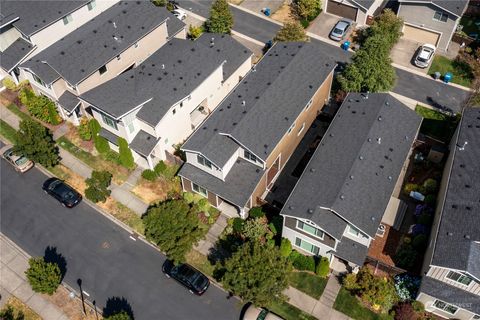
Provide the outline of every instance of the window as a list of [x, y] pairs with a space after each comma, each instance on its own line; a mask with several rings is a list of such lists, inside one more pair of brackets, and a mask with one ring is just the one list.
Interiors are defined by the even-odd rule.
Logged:
[[175, 107], [172, 111], [172, 114], [175, 115], [176, 114], [176, 110]]
[[100, 75], [101, 75], [107, 72], [107, 68], [105, 64], [104, 66], [100, 67], [99, 70]]
[[134, 126], [133, 122], [131, 122], [128, 126], [129, 132], [132, 133], [133, 133], [135, 129]]
[[117, 60], [120, 60], [121, 58], [120, 54], [119, 56], [118, 54], [116, 57]]
[[444, 302], [440, 300], [435, 300], [433, 304], [434, 307], [436, 308], [444, 311], [451, 314], [455, 314], [458, 310], [459, 309], [455, 306]]
[[200, 194], [206, 197], [207, 195], [207, 190], [204, 188], [192, 182], [192, 188], [194, 192], [195, 190], [195, 192]]
[[72, 22], [73, 20], [72, 15], [70, 14], [66, 16], [63, 18], [63, 22], [65, 26], [66, 25]]
[[102, 113], [102, 118], [103, 122], [111, 127], [116, 128], [114, 129], [118, 130], [117, 125], [115, 120], [103, 114]]
[[212, 169], [212, 163], [208, 160], [202, 156], [201, 155], [197, 155], [197, 161], [198, 163], [211, 169]]
[[292, 124], [288, 130], [288, 132], [286, 133], [290, 134], [291, 132], [295, 127], [295, 122], [293, 123]]
[[350, 225], [348, 227], [348, 233], [349, 233], [357, 237], [362, 238], [368, 238], [356, 228]]
[[246, 150], [244, 150], [244, 157], [249, 160], [253, 162], [257, 162], [257, 157], [248, 151]]
[[295, 239], [295, 244], [296, 246], [301, 248], [306, 251], [314, 254], [317, 255], [319, 254], [319, 247], [315, 246], [312, 244], [304, 240], [297, 237]]
[[472, 279], [469, 277], [460, 273], [452, 271], [450, 271], [446, 276], [446, 278], [457, 282], [467, 286], [472, 282]]
[[93, 10], [96, 6], [96, 0], [91, 0], [87, 5], [89, 11]]
[[434, 15], [433, 19], [438, 21], [445, 22], [448, 20], [448, 14], [440, 11], [436, 11], [434, 14]]
[[324, 232], [317, 228], [311, 225], [299, 220], [297, 220], [297, 224], [296, 226], [297, 228], [315, 236], [321, 239], [325, 238], [324, 237]]
[[32, 73], [32, 76], [34, 80], [38, 83], [43, 86], [45, 86], [45, 83], [36, 75]]
[[298, 137], [303, 131], [305, 127], [305, 123], [303, 123], [297, 134]]

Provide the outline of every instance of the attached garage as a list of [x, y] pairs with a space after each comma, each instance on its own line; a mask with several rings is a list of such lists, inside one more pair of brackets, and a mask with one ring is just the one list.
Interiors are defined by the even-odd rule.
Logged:
[[332, 0], [328, 0], [327, 3], [326, 12], [329, 13], [346, 18], [353, 20], [351, 21], [356, 21], [357, 13], [357, 8], [341, 3]]
[[403, 32], [403, 38], [409, 40], [417, 42], [421, 44], [426, 44], [426, 43], [430, 44], [437, 45], [440, 38], [441, 34], [428, 30], [423, 29], [421, 28], [408, 25], [404, 25]]

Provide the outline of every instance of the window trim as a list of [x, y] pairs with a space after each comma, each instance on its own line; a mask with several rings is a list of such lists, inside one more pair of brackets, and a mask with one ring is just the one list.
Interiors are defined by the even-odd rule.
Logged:
[[87, 3], [87, 7], [88, 11], [91, 11], [96, 8], [96, 0], [92, 0]]
[[[192, 191], [205, 197], [208, 197], [208, 190], [193, 182], [191, 182], [192, 184]], [[202, 189], [205, 190], [205, 194], [201, 192]], [[195, 189], [196, 186], [198, 189], [198, 191], [196, 190]]]
[[303, 122], [302, 125], [297, 134], [297, 136], [300, 136], [304, 130], [305, 128], [305, 122]]
[[[466, 287], [469, 287], [470, 285], [473, 281], [473, 279], [468, 276], [458, 272], [451, 270], [445, 275], [445, 279], [452, 281], [453, 281]], [[460, 282], [460, 279], [463, 279], [461, 278], [470, 280], [467, 285], [466, 283]], [[450, 277], [455, 275], [458, 275], [458, 279], [454, 279]]]
[[[441, 11], [435, 11], [432, 19], [435, 21], [441, 22], [444, 23], [448, 22], [449, 14]], [[434, 17], [437, 15], [438, 12], [440, 15], [440, 17], [438, 19]], [[446, 17], [445, 21], [442, 20], [442, 17], [446, 16], [444, 17]]]
[[313, 99], [311, 99], [307, 104], [305, 108], [304, 109], [304, 110], [308, 110], [309, 108], [313, 103]]
[[64, 25], [66, 25], [70, 24], [73, 20], [72, 14], [67, 14], [69, 15], [64, 16], [62, 20], [63, 20]]
[[[319, 228], [312, 225], [312, 224], [305, 221], [299, 220], [297, 218], [296, 223], [296, 228], [305, 232], [321, 240], [324, 240], [325, 232]], [[307, 225], [321, 232], [321, 236], [317, 235], [318, 234], [313, 234], [299, 226], [300, 223], [304, 224], [302, 225]]]
[[[294, 246], [306, 252], [308, 252], [316, 256], [320, 255], [320, 247], [317, 246], [313, 244], [308, 241], [296, 236], [295, 237]], [[304, 242], [312, 246], [312, 249], [313, 251], [308, 250], [302, 247], [301, 246], [302, 242]], [[300, 242], [300, 245], [297, 245], [297, 240], [301, 241]], [[317, 250], [317, 252], [313, 252], [315, 251], [314, 248], [318, 249]]]
[[[432, 305], [434, 308], [440, 310], [449, 314], [454, 315], [457, 313], [460, 308], [452, 304], [450, 304], [441, 300], [437, 299], [435, 299]], [[436, 306], [437, 301], [446, 305], [442, 308]], [[446, 310], [447, 307], [452, 307], [456, 309], [453, 313], [449, 311]]]
[[210, 169], [213, 169], [214, 166], [213, 163], [200, 154], [197, 154], [197, 163], [201, 164], [201, 165]]
[[109, 126], [115, 129], [116, 130], [118, 130], [118, 128], [116, 120], [102, 113], [101, 114], [103, 123], [104, 123]]
[[[257, 157], [252, 153], [245, 149], [243, 149], [244, 153], [244, 158], [254, 163], [257, 163], [258, 161], [258, 157]], [[252, 158], [253, 156], [253, 160]]]

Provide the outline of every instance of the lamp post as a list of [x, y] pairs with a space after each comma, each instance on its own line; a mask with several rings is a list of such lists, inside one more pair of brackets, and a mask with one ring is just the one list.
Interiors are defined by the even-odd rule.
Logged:
[[80, 291], [80, 295], [82, 303], [82, 311], [84, 316], [86, 316], [86, 311], [83, 292], [81, 285], [82, 285], [82, 281], [81, 279], [77, 279], [77, 283], [79, 287]]

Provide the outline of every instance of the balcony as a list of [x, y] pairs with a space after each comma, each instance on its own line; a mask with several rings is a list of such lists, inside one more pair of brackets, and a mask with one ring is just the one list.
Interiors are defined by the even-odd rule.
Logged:
[[192, 129], [196, 129], [206, 118], [210, 112], [208, 108], [207, 107], [206, 99], [190, 113], [190, 117], [191, 121]]

